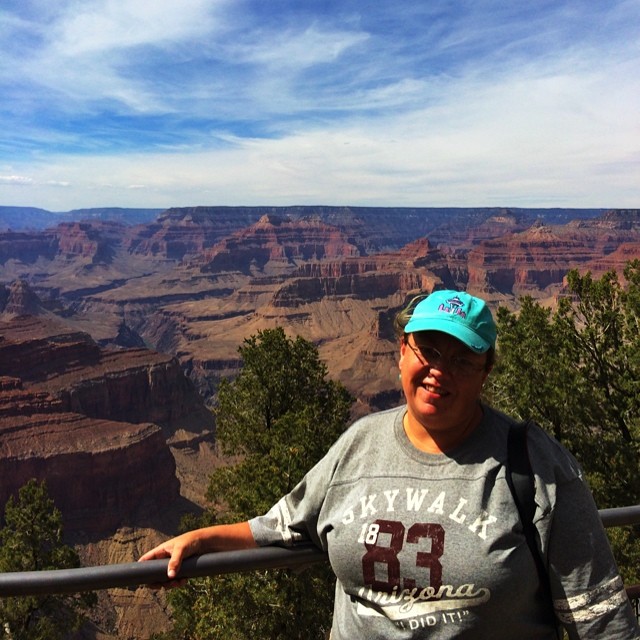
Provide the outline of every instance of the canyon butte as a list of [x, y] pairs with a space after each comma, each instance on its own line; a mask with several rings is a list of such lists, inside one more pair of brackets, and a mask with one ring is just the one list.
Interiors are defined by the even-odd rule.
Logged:
[[[299, 335], [314, 342], [332, 377], [341, 381], [355, 397], [353, 417], [398, 404], [397, 346], [392, 329], [393, 316], [413, 295], [439, 288], [465, 289], [499, 305], [517, 309], [519, 296], [531, 295], [550, 307], [565, 291], [565, 274], [572, 268], [598, 276], [611, 269], [621, 273], [627, 261], [640, 257], [640, 214], [638, 210], [429, 209], [325, 207], [204, 207], [167, 209], [148, 221], [128, 223], [123, 211], [89, 210], [42, 229], [42, 212], [30, 229], [27, 215], [3, 219], [0, 211], [0, 274], [0, 500], [2, 504], [30, 477], [46, 479], [53, 499], [62, 511], [68, 540], [79, 548], [84, 564], [128, 562], [177, 529], [179, 516], [202, 509], [209, 470], [222, 462], [216, 454], [212, 406], [219, 381], [239, 371], [238, 348], [244, 339], [264, 329], [281, 325], [290, 336]], [[84, 633], [87, 638], [143, 638], [163, 629], [168, 620], [162, 594], [143, 589], [102, 591], [100, 613]]]

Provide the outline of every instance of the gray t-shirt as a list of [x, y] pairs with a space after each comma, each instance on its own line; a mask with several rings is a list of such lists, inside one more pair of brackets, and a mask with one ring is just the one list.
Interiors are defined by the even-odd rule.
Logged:
[[[557, 637], [548, 607], [535, 598], [538, 581], [536, 570], [505, 475], [509, 418], [485, 406], [483, 422], [460, 447], [445, 454], [429, 454], [413, 447], [401, 426], [406, 406], [365, 417], [351, 426], [291, 493], [280, 500], [268, 513], [249, 522], [258, 545], [290, 545], [308, 539], [327, 552], [337, 580], [331, 640], [376, 640], [472, 638], [476, 640], [551, 640]], [[572, 638], [631, 640], [640, 634], [616, 567], [597, 510], [576, 460], [556, 441], [536, 426], [529, 432], [529, 454], [535, 477], [537, 506], [535, 524], [540, 536], [540, 547], [549, 570], [554, 610]]]

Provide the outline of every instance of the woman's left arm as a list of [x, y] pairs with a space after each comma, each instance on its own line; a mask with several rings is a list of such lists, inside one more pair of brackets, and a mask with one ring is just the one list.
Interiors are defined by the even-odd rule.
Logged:
[[635, 640], [640, 638], [640, 630], [628, 598], [594, 500], [583, 478], [579, 477], [556, 486], [556, 499], [548, 542], [547, 556], [551, 589], [555, 612], [572, 640], [601, 640], [605, 638], [620, 640]]

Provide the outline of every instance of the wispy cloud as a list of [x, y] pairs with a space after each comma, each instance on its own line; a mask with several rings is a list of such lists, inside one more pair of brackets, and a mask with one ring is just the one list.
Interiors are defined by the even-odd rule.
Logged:
[[29, 177], [25, 176], [13, 175], [0, 175], [0, 184], [19, 185], [28, 185], [33, 183], [33, 179]]
[[56, 50], [66, 57], [121, 50], [150, 45], [166, 49], [186, 39], [209, 36], [216, 31], [215, 10], [224, 4], [220, 1], [214, 3], [207, 0], [164, 0], [159, 8], [143, 0], [129, 0], [125, 3], [114, 0], [94, 0], [83, 4], [71, 3], [66, 6], [49, 39], [51, 50]]
[[367, 40], [369, 36], [363, 32], [326, 29], [313, 24], [303, 30], [293, 29], [282, 31], [259, 30], [251, 33], [250, 37], [229, 47], [228, 54], [239, 63], [251, 63], [273, 71], [292, 70], [299, 72], [316, 65], [334, 62], [348, 49]]
[[640, 44], [635, 33], [640, 17], [640, 0], [619, 0], [595, 5], [584, 0], [542, 0], [531, 6], [494, 0], [463, 0], [452, 5], [414, 2], [371, 3], [360, 0], [310, 2], [245, 0], [83, 1], [9, 0], [2, 9], [0, 80], [0, 164], [12, 167], [0, 180], [0, 201], [56, 208], [113, 204], [139, 206], [329, 202], [351, 204], [461, 205], [554, 203], [565, 206], [638, 206], [639, 162]]

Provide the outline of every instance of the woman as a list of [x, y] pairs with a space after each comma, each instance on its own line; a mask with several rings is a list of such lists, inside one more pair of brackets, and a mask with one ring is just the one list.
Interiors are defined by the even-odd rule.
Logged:
[[574, 457], [538, 427], [529, 430], [528, 451], [535, 477], [536, 527], [540, 552], [548, 569], [551, 599], [539, 600], [536, 569], [506, 477], [507, 435], [514, 421], [479, 402], [481, 391], [493, 364], [497, 328], [485, 302], [463, 292], [438, 290], [417, 304], [404, 327], [400, 343], [399, 370], [406, 406], [366, 416], [351, 426], [291, 493], [281, 499], [267, 514], [243, 523], [199, 529], [174, 538], [144, 555], [141, 560], [169, 557], [168, 578], [175, 578], [183, 558], [194, 554], [267, 545], [290, 545], [308, 539], [327, 552], [337, 580], [332, 631], [332, 640], [435, 638], [544, 640], [556, 638], [559, 620], [573, 639], [640, 638], [638, 627], [619, 576], [595, 505]]

